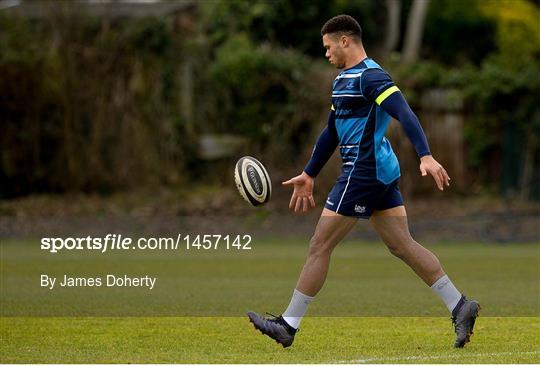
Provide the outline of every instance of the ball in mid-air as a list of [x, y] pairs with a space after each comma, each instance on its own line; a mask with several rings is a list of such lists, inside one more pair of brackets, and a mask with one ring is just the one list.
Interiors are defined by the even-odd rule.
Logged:
[[271, 181], [268, 173], [264, 166], [256, 159], [250, 156], [246, 156], [239, 159], [235, 167], [235, 183], [242, 197], [248, 202], [254, 206], [258, 206], [268, 202], [271, 196], [272, 187], [271, 186]]

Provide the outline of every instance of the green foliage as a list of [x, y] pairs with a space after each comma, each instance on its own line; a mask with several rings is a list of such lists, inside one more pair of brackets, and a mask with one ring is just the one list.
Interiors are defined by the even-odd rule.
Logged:
[[465, 62], [471, 62], [478, 64], [489, 54], [495, 50], [495, 40], [496, 22], [481, 11], [479, 4], [482, 0], [438, 0], [430, 2], [425, 28], [422, 53], [426, 57], [446, 64], [455, 65]]
[[139, 21], [134, 23], [127, 23], [126, 32], [127, 43], [131, 50], [143, 54], [149, 54], [155, 56], [168, 56], [172, 43], [172, 35], [168, 25], [164, 19], [154, 18], [144, 18]]
[[[321, 72], [318, 63], [307, 54], [323, 61], [324, 52], [321, 42], [320, 27], [333, 15], [348, 13], [360, 19], [366, 41], [382, 37], [379, 24], [384, 15], [384, 5], [367, 0], [311, 1], [304, 0], [292, 2], [283, 0], [249, 2], [232, 0], [206, 2], [202, 4], [202, 24], [206, 37], [203, 48], [208, 49], [207, 58], [209, 75], [205, 75], [206, 70], [200, 70], [197, 77], [206, 87], [198, 87], [198, 92], [207, 96], [206, 100], [198, 101], [205, 111], [199, 120], [213, 123], [205, 123], [206, 130], [238, 133], [249, 137], [253, 143], [250, 149], [260, 149], [272, 156], [270, 160], [281, 161], [292, 154], [296, 155], [311, 145], [313, 133], [321, 127], [318, 121], [324, 120], [329, 101], [330, 79], [325, 71]], [[283, 141], [278, 145], [275, 141]]]
[[[192, 167], [199, 164], [195, 152], [198, 133], [232, 133], [242, 135], [251, 141], [250, 152], [265, 154], [265, 159], [279, 163], [290, 155], [304, 157], [327, 112], [332, 73], [329, 67], [323, 67], [320, 27], [329, 18], [340, 13], [352, 14], [361, 22], [368, 55], [379, 47], [385, 34], [386, 9], [383, 1], [356, 0], [270, 1], [217, 0], [199, 3], [200, 9], [193, 34], [184, 34], [172, 17], [115, 20], [83, 17], [79, 14], [57, 14], [45, 21], [0, 16], [0, 117], [2, 121], [0, 178], [4, 184], [0, 196], [11, 196], [40, 191], [108, 191], [140, 184], [159, 184], [178, 181], [180, 174], [189, 180]], [[420, 106], [423, 92], [431, 88], [445, 88], [450, 99], [465, 101], [467, 120], [465, 127], [470, 165], [480, 169], [499, 155], [510, 124], [517, 139], [540, 132], [540, 117], [536, 97], [540, 92], [540, 12], [537, 3], [525, 0], [471, 1], [438, 0], [430, 2], [424, 37], [423, 61], [407, 66], [391, 61], [386, 64], [412, 104]], [[185, 100], [192, 98], [192, 119], [183, 110]], [[402, 21], [407, 18], [410, 1], [403, 0]], [[184, 98], [191, 84], [191, 98]]]
[[485, 61], [476, 76], [468, 86], [467, 91], [475, 115], [465, 127], [465, 134], [470, 147], [470, 164], [475, 167], [485, 169], [485, 162], [491, 158], [494, 152], [503, 156], [502, 180], [503, 188], [515, 187], [520, 181], [519, 175], [522, 168], [526, 137], [532, 134], [540, 135], [540, 115], [537, 96], [540, 92], [540, 69], [538, 64], [526, 64], [519, 70], [507, 67], [497, 55]]
[[245, 134], [252, 137], [260, 137], [269, 133], [272, 120], [280, 115], [297, 87], [301, 87], [301, 80], [309, 64], [306, 59], [291, 50], [276, 50], [267, 45], [257, 47], [253, 45], [245, 35], [240, 34], [231, 38], [221, 47], [217, 51], [215, 60], [210, 70], [211, 75], [223, 94], [229, 100], [224, 100], [223, 118], [226, 122], [226, 130]]
[[203, 3], [207, 31], [211, 36], [214, 44], [221, 44], [230, 34], [239, 33], [249, 33], [250, 38], [255, 42], [268, 42], [286, 47], [291, 47], [315, 57], [321, 57], [324, 53], [321, 41], [320, 28], [330, 17], [344, 13], [351, 15], [358, 19], [363, 30], [364, 38], [368, 45], [380, 40], [384, 35], [380, 25], [385, 21], [385, 8], [383, 2], [376, 2], [368, 0], [301, 0], [297, 1], [279, 0], [268, 1], [264, 0], [248, 1], [238, 0], [212, 1]]
[[[268, 44], [255, 45], [246, 34], [239, 33], [228, 38], [215, 52], [215, 57], [209, 69], [209, 85], [215, 95], [214, 114], [208, 118], [216, 122], [208, 126], [215, 132], [236, 133], [249, 137], [255, 146], [262, 151], [274, 150], [274, 159], [278, 160], [303, 148], [306, 143], [298, 143], [310, 136], [314, 122], [320, 119], [322, 107], [317, 99], [322, 93], [324, 98], [328, 98], [322, 89], [314, 84], [319, 78], [313, 75], [314, 65], [309, 59], [292, 49], [284, 49]], [[283, 141], [283, 144], [275, 144], [275, 141]]]
[[112, 23], [70, 14], [54, 16], [54, 22], [50, 23], [17, 18], [1, 17], [0, 54], [0, 87], [4, 93], [0, 96], [2, 127], [2, 158], [0, 164], [0, 175], [5, 184], [0, 195], [10, 196], [39, 191], [108, 191], [137, 184], [155, 183], [177, 179], [175, 164], [182, 160], [183, 147], [177, 141], [182, 126], [173, 127], [171, 121], [176, 119], [177, 109], [174, 96], [175, 70], [171, 55], [178, 51], [173, 49], [172, 30], [163, 20], [145, 19], [127, 23]]
[[517, 183], [525, 137], [530, 134], [540, 134], [540, 114], [537, 97], [540, 93], [540, 64], [538, 60], [540, 53], [539, 11], [538, 6], [523, 0], [501, 2], [485, 1], [464, 2], [443, 0], [431, 3], [427, 21], [426, 38], [428, 55], [432, 46], [436, 51], [432, 58], [404, 67], [396, 63], [391, 65], [401, 85], [405, 87], [413, 103], [419, 102], [423, 90], [435, 87], [441, 87], [455, 91], [465, 100], [467, 119], [464, 130], [468, 148], [467, 163], [478, 170], [480, 175], [496, 179], [498, 175], [488, 171], [491, 167], [489, 162], [503, 155], [512, 155], [514, 169], [512, 174]]
[[458, 68], [447, 68], [438, 63], [424, 61], [405, 67], [397, 65], [391, 65], [402, 88], [406, 91], [409, 101], [413, 104], [418, 104], [422, 96], [422, 92], [431, 88], [440, 87], [455, 91], [458, 98], [465, 100], [468, 120], [465, 126], [465, 133], [469, 147], [469, 155], [467, 161], [471, 166], [479, 167], [487, 158], [487, 154], [500, 144], [500, 139], [506, 124], [510, 123], [516, 125], [523, 135], [530, 133], [540, 133], [540, 115], [537, 105], [537, 96], [540, 92], [540, 68], [538, 63], [525, 63], [518, 69], [505, 65], [504, 59], [499, 54], [488, 57], [479, 68], [469, 64]]
[[498, 53], [501, 57], [506, 58], [508, 63], [516, 65], [533, 61], [532, 58], [540, 56], [540, 9], [539, 5], [527, 0], [499, 0], [498, 2], [490, 1], [483, 1], [479, 2], [479, 6], [484, 14], [497, 23], [496, 42], [498, 49]]
[[[523, 151], [526, 147], [525, 138], [532, 134], [540, 135], [540, 114], [537, 97], [540, 93], [540, 63], [537, 58], [540, 54], [540, 28], [538, 20], [540, 16], [540, 9], [530, 2], [519, 0], [510, 2], [504, 1], [505, 8], [486, 1], [482, 5], [483, 12], [497, 21], [497, 52], [488, 57], [483, 63], [468, 85], [467, 90], [470, 99], [476, 102], [474, 110], [478, 115], [471, 126], [467, 126], [466, 132], [476, 154], [473, 161], [479, 165], [491, 151], [501, 149], [506, 162], [503, 170], [512, 170], [503, 173], [504, 181], [508, 181], [507, 177], [512, 176], [513, 185], [519, 183], [518, 175], [523, 157]], [[481, 142], [485, 139], [491, 143]]]

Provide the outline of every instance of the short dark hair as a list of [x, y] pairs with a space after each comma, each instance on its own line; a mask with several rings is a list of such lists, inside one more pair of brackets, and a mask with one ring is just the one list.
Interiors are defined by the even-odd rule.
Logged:
[[324, 36], [326, 34], [339, 33], [357, 38], [357, 40], [361, 41], [362, 34], [362, 30], [358, 22], [352, 17], [348, 15], [343, 14], [333, 17], [326, 22], [321, 29], [321, 36]]

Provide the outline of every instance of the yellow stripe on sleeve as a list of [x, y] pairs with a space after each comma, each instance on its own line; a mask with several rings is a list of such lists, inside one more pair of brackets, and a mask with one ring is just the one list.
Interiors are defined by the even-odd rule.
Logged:
[[331, 108], [332, 109], [330, 110], [335, 111], [335, 109], [332, 103]]
[[389, 96], [395, 92], [396, 92], [400, 91], [398, 87], [397, 86], [393, 86], [387, 89], [376, 98], [375, 102], [379, 105]]

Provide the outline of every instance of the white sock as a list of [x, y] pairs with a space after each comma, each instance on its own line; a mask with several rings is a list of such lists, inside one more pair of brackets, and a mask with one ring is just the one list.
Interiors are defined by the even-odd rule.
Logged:
[[452, 312], [452, 311], [458, 303], [462, 296], [462, 295], [456, 288], [452, 282], [447, 275], [444, 275], [435, 282], [431, 287], [435, 293], [437, 293], [444, 302], [449, 311]]
[[293, 328], [298, 329], [298, 328], [303, 317], [307, 310], [308, 306], [314, 297], [308, 296], [295, 289], [292, 296], [290, 303], [288, 307], [282, 315], [285, 321]]

